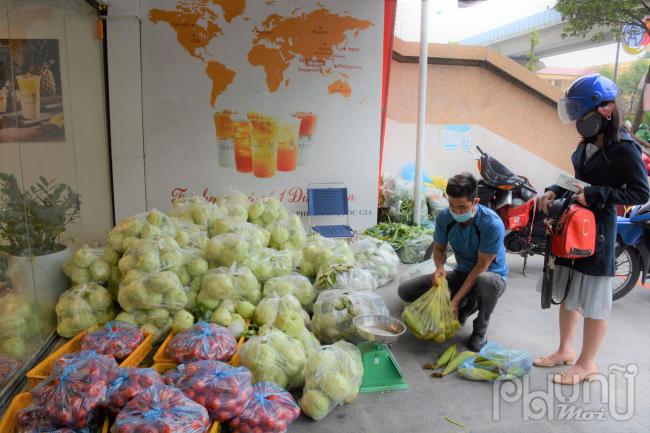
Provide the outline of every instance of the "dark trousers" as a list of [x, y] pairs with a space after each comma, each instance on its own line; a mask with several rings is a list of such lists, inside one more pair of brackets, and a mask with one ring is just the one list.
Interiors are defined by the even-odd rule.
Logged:
[[[464, 319], [478, 310], [478, 314], [473, 323], [474, 333], [484, 334], [487, 330], [489, 320], [499, 298], [505, 290], [506, 284], [499, 274], [491, 272], [484, 272], [479, 275], [474, 286], [461, 302], [459, 308], [459, 318]], [[426, 274], [405, 281], [398, 287], [398, 295], [404, 302], [413, 302], [421, 296], [432, 287], [432, 279], [431, 274]], [[467, 277], [467, 273], [453, 271], [447, 273], [446, 277], [452, 297], [457, 293]]]

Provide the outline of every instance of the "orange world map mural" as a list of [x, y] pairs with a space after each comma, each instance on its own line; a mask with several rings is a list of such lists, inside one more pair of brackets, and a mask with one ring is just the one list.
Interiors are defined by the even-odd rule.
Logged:
[[[345, 64], [345, 53], [360, 50], [349, 46], [348, 36], [357, 37], [360, 32], [373, 26], [372, 22], [334, 13], [319, 5], [319, 9], [309, 12], [300, 12], [302, 8], [294, 10], [290, 16], [284, 17], [276, 13], [271, 14], [252, 30], [254, 36], [252, 45], [246, 54], [248, 65], [263, 68], [267, 90], [275, 93], [282, 85], [289, 86], [290, 80], [285, 74], [293, 62], [299, 62], [298, 71], [302, 73], [314, 73], [333, 79], [327, 86], [329, 94], [339, 94], [347, 98], [353, 93], [347, 75], [343, 72], [362, 68], [356, 65]], [[232, 26], [237, 26], [238, 16], [243, 21], [250, 19], [245, 16], [246, 0], [180, 0], [173, 10], [153, 9], [149, 12], [149, 19], [153, 24], [166, 23], [174, 30], [178, 42], [188, 54], [206, 64], [206, 74], [211, 79], [210, 105], [216, 107], [219, 97], [236, 79], [237, 71], [218, 60], [219, 54], [210, 51], [210, 43], [221, 36]]]

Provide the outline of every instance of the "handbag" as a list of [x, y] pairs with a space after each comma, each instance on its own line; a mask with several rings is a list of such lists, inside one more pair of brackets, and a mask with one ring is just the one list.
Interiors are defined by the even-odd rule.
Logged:
[[553, 278], [555, 258], [577, 259], [591, 256], [595, 253], [596, 233], [596, 227], [595, 216], [591, 210], [577, 203], [572, 203], [570, 198], [565, 198], [558, 217], [547, 222], [547, 229], [541, 295], [541, 309], [548, 309], [552, 305], [559, 305], [566, 299], [573, 275], [573, 268], [570, 272], [563, 298], [559, 301], [553, 300]]

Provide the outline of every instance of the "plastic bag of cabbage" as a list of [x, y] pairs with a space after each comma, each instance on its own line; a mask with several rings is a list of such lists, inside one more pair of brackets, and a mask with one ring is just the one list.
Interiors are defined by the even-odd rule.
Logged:
[[158, 210], [154, 209], [152, 211], [125, 218], [110, 231], [107, 236], [108, 246], [120, 254], [128, 249], [130, 242], [136, 239], [159, 239], [164, 236], [169, 236], [173, 238], [177, 235], [176, 227], [171, 218]]
[[310, 327], [321, 343], [332, 343], [342, 339], [355, 342], [361, 340], [352, 322], [354, 317], [366, 314], [389, 315], [389, 312], [381, 296], [371, 291], [349, 291], [334, 289], [321, 292], [314, 306], [314, 312]]
[[208, 202], [204, 197], [197, 196], [174, 199], [172, 208], [167, 211], [167, 215], [201, 226], [205, 231], [215, 219], [223, 217], [226, 213], [216, 204]]
[[250, 269], [243, 267], [238, 267], [234, 266], [228, 267], [220, 267], [216, 269], [212, 269], [203, 275], [201, 287], [197, 297], [197, 309], [201, 311], [211, 311], [217, 309], [220, 302], [224, 300], [239, 301], [246, 301], [254, 306], [258, 303], [261, 298], [261, 286]]
[[249, 257], [256, 255], [264, 246], [262, 241], [257, 237], [249, 234], [229, 233], [224, 233], [210, 239], [206, 247], [206, 255], [210, 264], [214, 266], [230, 266], [234, 263], [245, 263]]
[[138, 310], [143, 310], [164, 309], [170, 311], [177, 311], [183, 309], [186, 305], [188, 301], [186, 291], [180, 281], [179, 277], [174, 272], [166, 271], [147, 273], [136, 270], [131, 270], [124, 276], [118, 292], [118, 301], [123, 310], [127, 312], [132, 312]]
[[95, 283], [86, 283], [84, 284], [76, 285], [61, 294], [55, 308], [57, 316], [57, 331], [59, 335], [66, 338], [70, 338], [87, 329], [96, 324], [102, 324], [113, 319], [115, 315], [111, 296], [107, 289]]
[[407, 240], [404, 244], [397, 252], [401, 262], [405, 264], [419, 263], [425, 260], [425, 253], [433, 241], [433, 235], [429, 234], [423, 234], [416, 238]]
[[303, 250], [303, 256], [300, 270], [303, 275], [310, 277], [315, 277], [321, 266], [328, 266], [334, 264], [340, 264], [355, 265], [354, 255], [351, 250], [346, 241], [339, 239], [325, 238], [317, 234], [308, 236]]
[[253, 336], [240, 348], [240, 358], [243, 365], [250, 369], [253, 375], [253, 382], [270, 381], [284, 388], [294, 388], [301, 387], [304, 383], [304, 373], [306, 358], [304, 347], [300, 341], [276, 329], [268, 329], [264, 335]]
[[290, 294], [296, 297], [304, 309], [312, 312], [314, 303], [316, 299], [317, 293], [310, 280], [306, 276], [295, 273], [288, 275], [276, 277], [270, 279], [264, 283], [263, 294], [264, 297], [279, 296]]
[[370, 271], [380, 287], [393, 280], [398, 275], [400, 261], [398, 255], [388, 243], [369, 237], [361, 237], [350, 244], [350, 247], [354, 254], [357, 266]]
[[26, 346], [31, 339], [39, 333], [38, 319], [28, 299], [14, 293], [10, 293], [0, 298], [0, 352], [18, 359], [23, 359], [27, 353]]
[[361, 355], [357, 347], [344, 341], [339, 341], [332, 345], [322, 346], [319, 350], [308, 357], [305, 368], [305, 385], [300, 404], [303, 413], [316, 420], [322, 419], [338, 406], [351, 402], [358, 396], [364, 372]]
[[84, 245], [76, 251], [70, 259], [63, 265], [63, 271], [74, 284], [82, 284], [88, 282], [104, 283], [111, 277], [111, 266], [116, 265], [120, 256], [113, 250], [109, 248], [92, 248], [87, 245]]
[[219, 205], [226, 214], [226, 215], [234, 218], [242, 222], [248, 221], [248, 210], [250, 203], [250, 201], [246, 195], [240, 192], [233, 190], [229, 190], [217, 200]]
[[214, 220], [209, 229], [209, 234], [210, 238], [227, 233], [235, 233], [239, 235], [252, 237], [258, 240], [261, 245], [265, 247], [268, 246], [270, 239], [270, 233], [265, 229], [249, 222], [243, 222], [231, 217], [225, 217]]
[[295, 268], [295, 253], [291, 250], [284, 250], [280, 251], [269, 248], [263, 248], [254, 255], [249, 257], [243, 261], [243, 264], [251, 269], [259, 281], [264, 282], [274, 277], [285, 276], [293, 272]]
[[133, 240], [118, 264], [121, 273], [125, 274], [132, 270], [147, 272], [170, 271], [176, 273], [182, 285], [189, 285], [193, 278], [201, 277], [208, 270], [208, 263], [203, 257], [203, 251], [196, 249], [182, 249], [172, 237], [164, 237], [157, 240], [147, 239]]
[[248, 209], [248, 218], [251, 223], [262, 227], [266, 227], [276, 222], [276, 221], [288, 218], [288, 213], [279, 200], [271, 197], [264, 197], [252, 203]]
[[265, 335], [270, 329], [277, 328], [291, 337], [298, 339], [302, 344], [307, 356], [320, 348], [320, 343], [313, 333], [308, 330], [305, 323], [303, 312], [299, 312], [289, 309], [285, 309], [278, 314], [273, 324], [265, 324], [258, 330], [258, 335]]
[[172, 218], [177, 230], [177, 234], [175, 239], [181, 248], [196, 248], [204, 250], [209, 239], [207, 230], [201, 226], [185, 220], [176, 218]]
[[314, 287], [320, 291], [330, 289], [339, 289], [351, 291], [377, 290], [378, 284], [370, 271], [354, 266], [337, 264], [330, 266], [321, 266], [315, 280]]
[[269, 246], [278, 250], [291, 249], [303, 249], [307, 237], [305, 229], [300, 218], [296, 215], [292, 215], [288, 218], [279, 220], [267, 226], [270, 233], [270, 241]]
[[267, 324], [273, 324], [277, 318], [283, 311], [290, 310], [297, 312], [302, 316], [305, 325], [309, 324], [310, 318], [308, 313], [304, 310], [296, 297], [292, 295], [289, 294], [281, 296], [274, 295], [263, 298], [256, 307], [253, 318], [254, 323], [260, 326]]
[[[146, 310], [136, 310], [129, 312], [121, 312], [114, 319], [140, 326], [140, 330], [144, 333], [151, 333], [154, 342], [161, 340], [171, 329], [176, 315], [186, 310], [181, 310], [174, 312], [164, 308], [154, 308]], [[186, 326], [191, 327], [193, 323]]]

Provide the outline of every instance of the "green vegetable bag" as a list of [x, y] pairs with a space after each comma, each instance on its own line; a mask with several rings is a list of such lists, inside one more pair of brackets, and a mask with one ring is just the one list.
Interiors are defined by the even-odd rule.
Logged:
[[430, 290], [404, 309], [402, 316], [403, 321], [418, 339], [427, 340], [432, 340], [438, 343], [441, 343], [455, 334], [456, 330], [460, 329], [460, 324], [452, 312], [450, 302], [450, 293], [446, 279], [442, 276], [438, 281], [437, 286], [433, 286]]

